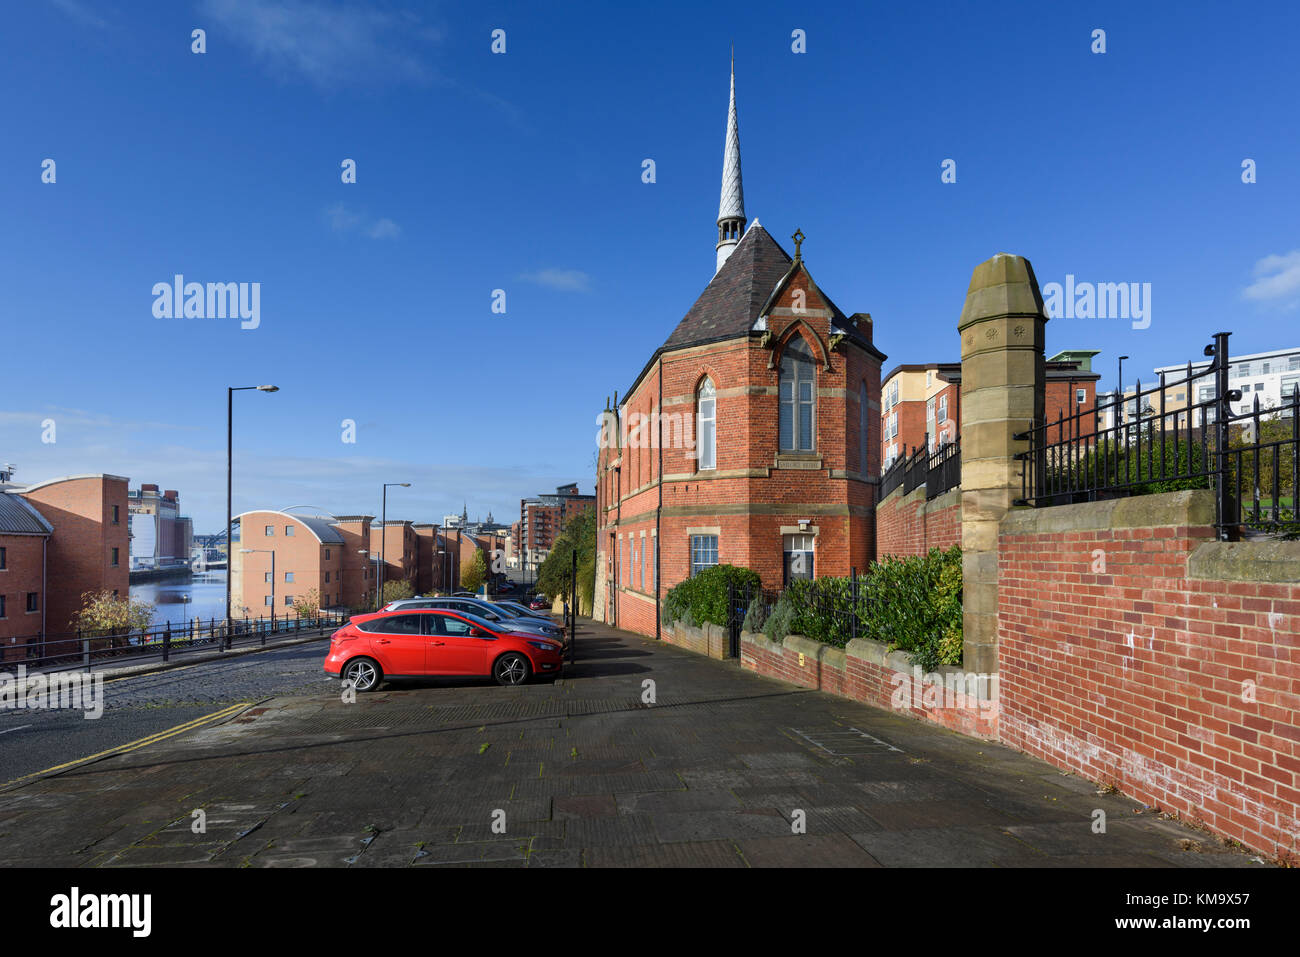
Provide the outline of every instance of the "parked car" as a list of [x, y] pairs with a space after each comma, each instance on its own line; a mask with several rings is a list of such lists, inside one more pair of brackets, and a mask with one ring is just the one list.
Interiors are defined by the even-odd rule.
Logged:
[[539, 614], [536, 610], [532, 609], [521, 603], [510, 599], [499, 599], [492, 604], [509, 612], [512, 611], [523, 617], [542, 621], [551, 622], [552, 620], [550, 616], [545, 614]]
[[513, 630], [532, 633], [563, 642], [565, 629], [553, 622], [531, 618], [523, 618], [498, 607], [490, 602], [471, 597], [453, 597], [447, 598], [436, 598], [404, 599], [391, 602], [384, 607], [385, 611], [430, 609], [449, 610], [481, 618], [490, 623], [503, 627], [509, 626]]
[[438, 609], [422, 609], [372, 613], [355, 616], [333, 635], [323, 667], [326, 674], [349, 682], [359, 692], [375, 691], [384, 681], [435, 676], [492, 676], [501, 685], [520, 685], [537, 676], [557, 676], [562, 672], [563, 660], [560, 642], [487, 621], [474, 615]]
[[529, 610], [549, 610], [553, 605], [545, 596], [537, 595], [532, 598], [528, 605]]

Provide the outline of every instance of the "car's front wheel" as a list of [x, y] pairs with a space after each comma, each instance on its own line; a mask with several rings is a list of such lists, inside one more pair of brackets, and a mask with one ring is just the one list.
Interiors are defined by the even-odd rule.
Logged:
[[516, 652], [510, 652], [497, 659], [494, 668], [494, 676], [499, 685], [520, 685], [528, 681], [531, 672], [531, 668], [526, 657]]
[[343, 670], [342, 679], [348, 683], [359, 692], [367, 692], [376, 689], [382, 681], [382, 673], [377, 663], [367, 658], [358, 658], [348, 662]]

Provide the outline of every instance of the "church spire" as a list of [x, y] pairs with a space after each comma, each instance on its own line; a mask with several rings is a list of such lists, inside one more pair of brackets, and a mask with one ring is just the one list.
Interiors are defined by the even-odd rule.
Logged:
[[717, 222], [718, 234], [716, 269], [720, 270], [742, 237], [746, 223], [743, 199], [738, 121], [735, 98], [734, 49], [732, 55], [730, 102], [725, 145], [719, 213]]

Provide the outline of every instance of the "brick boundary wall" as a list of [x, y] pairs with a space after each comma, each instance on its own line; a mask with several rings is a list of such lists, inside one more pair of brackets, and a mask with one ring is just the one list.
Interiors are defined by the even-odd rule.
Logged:
[[901, 486], [876, 506], [877, 557], [925, 555], [932, 547], [946, 550], [962, 542], [961, 490], [958, 486], [927, 502], [925, 488], [923, 484], [905, 495]]
[[998, 733], [997, 681], [991, 676], [971, 681], [960, 668], [944, 666], [937, 673], [923, 674], [911, 664], [909, 655], [874, 641], [855, 638], [843, 650], [797, 635], [787, 636], [782, 643], [772, 642], [762, 635], [745, 632], [741, 634], [741, 665], [755, 673], [850, 699], [980, 738], [995, 739]]
[[1212, 830], [1277, 859], [1298, 861], [1300, 788], [1300, 542], [1215, 542], [1213, 494], [1198, 490], [1049, 508], [1012, 510], [1000, 523], [998, 623], [1002, 742]]
[[698, 627], [686, 625], [679, 621], [670, 625], [663, 622], [661, 633], [665, 642], [708, 657], [719, 659], [727, 657], [727, 637], [725, 628], [708, 622]]

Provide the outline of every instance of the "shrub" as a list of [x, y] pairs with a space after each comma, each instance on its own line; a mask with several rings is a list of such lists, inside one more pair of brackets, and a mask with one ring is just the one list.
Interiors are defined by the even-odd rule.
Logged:
[[763, 628], [763, 633], [768, 640], [779, 643], [783, 642], [785, 637], [793, 632], [792, 627], [795, 615], [793, 604], [787, 595], [782, 595], [778, 600], [771, 614], [767, 619]]
[[[727, 625], [729, 585], [733, 585], [738, 593], [747, 587], [757, 590], [761, 585], [760, 575], [746, 568], [723, 564], [708, 568], [691, 578], [686, 579], [667, 592], [661, 616], [669, 624], [677, 620], [693, 625], [709, 622], [718, 625]], [[686, 622], [688, 611], [691, 620]]]
[[944, 553], [932, 548], [928, 555], [886, 559], [871, 566], [866, 592], [871, 612], [862, 619], [862, 636], [910, 652], [913, 663], [930, 672], [942, 664], [960, 665], [962, 657], [962, 585], [960, 548], [955, 546]]
[[742, 631], [753, 633], [762, 631], [767, 615], [767, 611], [760, 594], [751, 600], [742, 625]]

